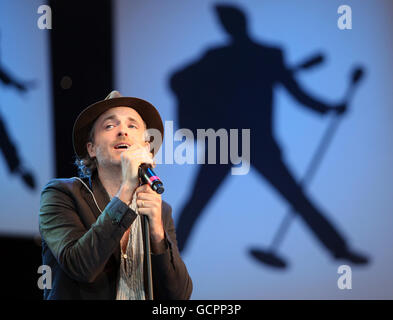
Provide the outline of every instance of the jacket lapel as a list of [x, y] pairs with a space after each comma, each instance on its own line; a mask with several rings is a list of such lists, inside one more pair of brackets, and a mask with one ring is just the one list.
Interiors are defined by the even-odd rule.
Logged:
[[[102, 184], [98, 177], [97, 171], [95, 171], [92, 176], [90, 180], [90, 185], [91, 189], [93, 192], [97, 205], [94, 203], [94, 199], [91, 199], [92, 202], [91, 205], [94, 209], [94, 212], [98, 213], [97, 214], [96, 218], [99, 218], [98, 217], [108, 204], [110, 201], [110, 197], [105, 189]], [[117, 263], [119, 263], [120, 259], [120, 242], [119, 245], [118, 245], [113, 253], [114, 258], [115, 258]], [[99, 209], [97, 207], [98, 205]]]

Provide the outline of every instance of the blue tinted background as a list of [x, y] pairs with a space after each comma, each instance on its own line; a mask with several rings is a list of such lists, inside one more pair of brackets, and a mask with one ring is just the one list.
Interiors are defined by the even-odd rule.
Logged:
[[[372, 260], [368, 266], [352, 268], [352, 290], [338, 290], [337, 283], [339, 262], [332, 260], [299, 219], [292, 224], [278, 252], [291, 266], [284, 272], [257, 263], [246, 253], [249, 246], [268, 247], [288, 207], [276, 191], [252, 169], [246, 176], [228, 176], [204, 211], [195, 227], [191, 241], [183, 256], [194, 282], [193, 299], [318, 299], [393, 298], [393, 254], [390, 248], [393, 241], [391, 229], [393, 225], [391, 188], [393, 147], [391, 122], [393, 94], [391, 88], [393, 66], [392, 14], [393, 4], [389, 1], [283, 1], [222, 1], [218, 3], [236, 3], [247, 13], [250, 33], [255, 40], [284, 48], [286, 64], [293, 65], [314, 53], [323, 52], [327, 59], [323, 65], [298, 74], [297, 79], [308, 92], [331, 103], [339, 102], [344, 95], [352, 68], [359, 64], [365, 66], [367, 73], [352, 101], [350, 111], [343, 119], [317, 174], [307, 189], [308, 195], [321, 207], [354, 247], [370, 255]], [[196, 60], [209, 48], [224, 44], [226, 39], [212, 8], [217, 1], [169, 1], [116, 0], [115, 5], [115, 87], [125, 95], [141, 97], [150, 101], [158, 107], [164, 121], [174, 121], [177, 130], [176, 100], [169, 88], [168, 80], [171, 73]], [[300, 179], [329, 122], [329, 116], [323, 118], [301, 106], [280, 86], [275, 92], [275, 137], [283, 149], [285, 160], [296, 178]], [[164, 199], [172, 205], [175, 220], [189, 194], [189, 190], [196, 172], [196, 165], [162, 164], [157, 170], [166, 184]], [[337, 28], [337, 8], [343, 4], [351, 5], [353, 29], [344, 31]]]
[[34, 87], [22, 94], [13, 87], [7, 86], [0, 80], [0, 116], [6, 126], [8, 135], [16, 148], [23, 166], [33, 174], [36, 186], [34, 190], [28, 188], [18, 176], [9, 172], [3, 153], [0, 150], [0, 201], [1, 205], [0, 214], [0, 234], [5, 235], [31, 236], [38, 234], [38, 217], [40, 191], [50, 178], [54, 177], [54, 151], [52, 145], [53, 131], [52, 124], [50, 74], [49, 45], [49, 30], [40, 30], [37, 26], [37, 19], [41, 16], [37, 12], [38, 7], [45, 2], [19, 0], [15, 1], [4, 0], [0, 2], [0, 68], [10, 76], [19, 82], [34, 81]]
[[[249, 246], [268, 247], [289, 206], [252, 168], [247, 176], [228, 176], [204, 211], [196, 226], [189, 246], [183, 256], [194, 282], [193, 299], [321, 299], [393, 298], [392, 209], [392, 109], [393, 93], [391, 89], [393, 65], [392, 14], [393, 4], [390, 0], [338, 1], [233, 1], [219, 2], [239, 4], [248, 16], [250, 33], [256, 40], [284, 48], [287, 65], [295, 64], [316, 52], [326, 53], [327, 60], [322, 66], [298, 74], [297, 79], [307, 91], [332, 103], [340, 100], [344, 96], [351, 68], [358, 64], [364, 65], [368, 71], [352, 102], [350, 111], [344, 118], [314, 179], [307, 189], [309, 195], [345, 235], [353, 246], [371, 256], [372, 262], [364, 267], [352, 267], [352, 290], [339, 290], [337, 286], [337, 268], [342, 263], [331, 260], [299, 218], [292, 224], [278, 252], [290, 263], [285, 272], [256, 263], [247, 253]], [[55, 175], [50, 87], [50, 62], [48, 54], [49, 31], [37, 29], [37, 8], [43, 1], [0, 1], [0, 66], [19, 80], [37, 80], [36, 87], [22, 96], [14, 89], [0, 84], [0, 108], [1, 116], [25, 166], [36, 175], [37, 191], [29, 191], [18, 178], [8, 172], [4, 157], [0, 154], [1, 213], [0, 218], [0, 233], [30, 236], [37, 233], [39, 191], [46, 182]], [[122, 93], [147, 99], [158, 107], [164, 120], [177, 122], [175, 97], [169, 89], [168, 78], [172, 72], [197, 59], [209, 48], [224, 44], [226, 39], [213, 11], [213, 6], [217, 1], [188, 1], [116, 0], [114, 13], [115, 85]], [[279, 86], [275, 92], [275, 136], [283, 149], [286, 161], [296, 178], [301, 178], [329, 122], [329, 117], [322, 117], [303, 108]], [[157, 170], [167, 186], [164, 199], [172, 205], [175, 221], [187, 197], [196, 172], [196, 165], [162, 164]], [[353, 15], [353, 30], [340, 31], [337, 27], [337, 7], [343, 4], [351, 5]]]

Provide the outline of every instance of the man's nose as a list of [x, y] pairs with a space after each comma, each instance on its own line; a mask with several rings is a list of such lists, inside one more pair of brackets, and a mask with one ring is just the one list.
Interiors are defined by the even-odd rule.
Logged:
[[119, 129], [118, 136], [128, 136], [127, 130], [126, 129], [127, 127], [123, 125], [119, 125]]

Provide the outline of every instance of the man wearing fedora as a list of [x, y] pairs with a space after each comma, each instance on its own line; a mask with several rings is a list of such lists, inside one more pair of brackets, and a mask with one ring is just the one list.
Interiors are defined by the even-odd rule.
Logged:
[[147, 184], [141, 186], [138, 174], [138, 168], [143, 162], [154, 166], [153, 155], [148, 137], [147, 129], [159, 130], [162, 138], [164, 129], [160, 115], [154, 106], [141, 99], [121, 96], [119, 92], [113, 90], [105, 99], [91, 105], [81, 112], [74, 124], [73, 133], [73, 143], [81, 176], [68, 179], [53, 179], [44, 188], [41, 194], [39, 225], [42, 241], [43, 264], [51, 268], [51, 288], [44, 288], [44, 299], [99, 299], [142, 300], [147, 299], [147, 266], [144, 257], [145, 250], [143, 236], [145, 232], [141, 218], [142, 214], [148, 217], [150, 234], [152, 275], [154, 299], [189, 299], [192, 291], [192, 281], [178, 251], [174, 224], [171, 214], [171, 207]]

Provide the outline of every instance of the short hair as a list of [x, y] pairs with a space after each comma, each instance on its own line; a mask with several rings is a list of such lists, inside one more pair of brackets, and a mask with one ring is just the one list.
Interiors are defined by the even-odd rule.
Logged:
[[[95, 157], [91, 158], [87, 151], [86, 157], [80, 158], [76, 155], [74, 163], [78, 170], [78, 174], [80, 178], [88, 178], [90, 179], [92, 175], [97, 168], [97, 162]], [[95, 121], [92, 126], [89, 133], [88, 139], [86, 143], [90, 142], [94, 143], [94, 133], [96, 121]], [[149, 141], [149, 137], [147, 127], [145, 121], [143, 121], [144, 127], [144, 137], [145, 141]]]

